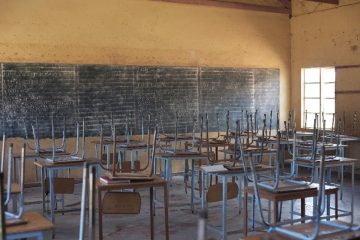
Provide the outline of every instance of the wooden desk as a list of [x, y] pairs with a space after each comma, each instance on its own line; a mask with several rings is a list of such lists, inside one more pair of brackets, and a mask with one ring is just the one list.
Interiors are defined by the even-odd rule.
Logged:
[[[218, 230], [216, 227], [209, 225], [207, 227], [212, 229], [221, 235], [221, 239], [226, 240], [228, 232], [227, 227], [227, 200], [229, 192], [227, 188], [228, 186], [227, 178], [232, 177], [230, 178], [236, 177], [238, 181], [237, 187], [238, 193], [237, 199], [239, 208], [239, 214], [241, 210], [241, 201], [240, 203], [242, 189], [240, 184], [242, 183], [241, 178], [244, 173], [244, 169], [240, 167], [235, 170], [229, 170], [224, 167], [222, 163], [217, 165], [207, 166], [201, 166], [201, 183], [202, 181], [201, 190], [201, 206], [203, 210], [207, 210], [207, 198], [206, 200], [207, 195], [208, 185], [207, 180], [208, 176], [212, 176], [212, 175], [220, 177], [222, 179], [221, 196], [222, 205], [221, 224], [221, 230]], [[268, 166], [259, 166], [258, 171], [265, 171], [273, 169]], [[246, 170], [249, 171], [249, 169]]]
[[28, 222], [25, 224], [15, 226], [7, 227], [6, 228], [6, 239], [14, 239], [31, 238], [35, 237], [38, 239], [44, 239], [43, 236], [43, 232], [51, 230], [53, 230], [55, 226], [40, 214], [36, 212], [25, 212], [23, 216], [23, 219]]
[[[21, 161], [21, 155], [19, 154], [14, 154], [13, 157], [13, 178], [14, 182], [18, 182], [18, 176], [20, 176], [20, 169], [18, 166], [21, 164], [17, 164]], [[31, 153], [26, 155], [25, 160], [25, 161], [32, 160], [35, 162], [47, 156], [52, 156], [52, 152], [39, 154], [34, 152]], [[33, 182], [31, 183], [24, 183], [24, 186], [27, 187], [39, 186], [41, 184], [38, 182]], [[62, 152], [60, 153], [56, 153], [57, 155], [61, 155], [61, 156], [65, 155], [69, 155], [72, 153], [66, 153]], [[35, 168], [35, 172], [36, 180], [38, 180], [38, 175], [37, 168]]]
[[35, 162], [34, 161], [35, 166], [40, 168], [41, 170], [41, 184], [42, 198], [42, 202], [43, 214], [45, 214], [45, 172], [49, 170], [49, 182], [50, 204], [50, 218], [52, 223], [55, 224], [55, 203], [54, 178], [57, 170], [66, 169], [78, 168], [82, 168], [85, 161], [91, 162], [95, 162], [98, 160], [92, 159], [88, 159], [81, 161], [58, 162], [52, 162], [42, 159]]
[[102, 192], [112, 191], [113, 190], [131, 189], [150, 188], [150, 217], [151, 239], [154, 240], [154, 187], [162, 187], [164, 192], [164, 215], [166, 240], [170, 239], [169, 238], [168, 215], [168, 189], [167, 184], [161, 177], [155, 176], [153, 180], [147, 181], [134, 181], [129, 183], [109, 184], [105, 184], [101, 182], [97, 182], [98, 199], [99, 217], [99, 239], [102, 240], [103, 238], [102, 223], [103, 225], [102, 217], [103, 213], [102, 212]]

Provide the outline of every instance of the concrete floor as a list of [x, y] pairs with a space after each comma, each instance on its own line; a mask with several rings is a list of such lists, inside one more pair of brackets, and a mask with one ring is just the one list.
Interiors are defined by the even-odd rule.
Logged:
[[[190, 193], [184, 194], [184, 185], [182, 177], [174, 177], [170, 193], [169, 223], [170, 227], [170, 239], [175, 240], [192, 239], [196, 239], [197, 229], [198, 213], [192, 214], [190, 208]], [[140, 215], [106, 215], [104, 218], [104, 239], [125, 239], [129, 240], [150, 239], [149, 222], [149, 191], [140, 191], [142, 199], [142, 206]], [[79, 211], [56, 215], [56, 235], [55, 239], [78, 239], [79, 227]], [[242, 215], [238, 213], [237, 200], [228, 200], [228, 231], [236, 231], [228, 235], [228, 240], [238, 239], [242, 237]], [[221, 226], [221, 203], [213, 203], [209, 205], [209, 223], [216, 226]], [[155, 227], [155, 239], [164, 239], [163, 208], [159, 206], [156, 208]], [[65, 196], [65, 208], [75, 207], [79, 207], [81, 185], [77, 185], [75, 194]], [[360, 200], [360, 179], [356, 179], [355, 204], [355, 223], [360, 223], [360, 206], [358, 203]], [[40, 188], [27, 188], [25, 197], [26, 202], [33, 201], [41, 201]], [[350, 207], [350, 184], [347, 178], [345, 190], [344, 199], [339, 202], [339, 208]], [[41, 212], [41, 203], [26, 205], [26, 210], [38, 211]], [[307, 200], [307, 213], [311, 214], [312, 208], [311, 209], [312, 199]], [[284, 216], [289, 216], [289, 205], [287, 202], [284, 206]], [[219, 236], [208, 231], [208, 238], [219, 239]], [[160, 189], [158, 191], [158, 198], [162, 198], [162, 193]], [[196, 204], [196, 209], [200, 210], [200, 205]], [[261, 231], [262, 227], [258, 225], [258, 231]], [[46, 239], [51, 238], [48, 234]], [[298, 209], [298, 202], [295, 208]]]

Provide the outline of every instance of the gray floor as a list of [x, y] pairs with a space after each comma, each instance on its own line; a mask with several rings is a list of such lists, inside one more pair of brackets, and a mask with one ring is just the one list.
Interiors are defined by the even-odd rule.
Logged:
[[[196, 239], [198, 217], [197, 213], [192, 214], [190, 210], [190, 194], [185, 194], [183, 179], [182, 177], [174, 177], [170, 193], [170, 207], [169, 211], [170, 239], [176, 240], [189, 239]], [[104, 218], [104, 239], [125, 239], [129, 240], [150, 239], [149, 224], [149, 195], [148, 191], [141, 191], [142, 201], [141, 213], [138, 215], [106, 215]], [[79, 230], [79, 212], [70, 212], [72, 213], [56, 214], [56, 235], [55, 239], [77, 239]], [[242, 238], [242, 216], [239, 212], [236, 200], [228, 200], [228, 229], [235, 232], [228, 235], [229, 240]], [[209, 223], [216, 226], [221, 226], [221, 203], [213, 203], [209, 205]], [[155, 239], [164, 239], [163, 208], [160, 206], [156, 208], [155, 227]], [[77, 184], [75, 194], [65, 196], [65, 208], [79, 207], [80, 195], [81, 186]], [[41, 201], [40, 188], [28, 188], [26, 191], [26, 202]], [[344, 199], [339, 202], [341, 208], [350, 207], [350, 182], [346, 180], [346, 185]], [[360, 199], [360, 192], [358, 187], [356, 187], [355, 196], [355, 223], [360, 223], [360, 205], [357, 203]], [[37, 203], [38, 204], [26, 205], [26, 210], [38, 211], [41, 212], [41, 204]], [[287, 202], [284, 206], [284, 217], [289, 217], [289, 205]], [[311, 214], [312, 208], [311, 209], [312, 199], [307, 200], [307, 213]], [[208, 231], [208, 238], [220, 239], [217, 235]], [[162, 194], [159, 188], [157, 196], [161, 199]], [[356, 186], [360, 186], [360, 180], [356, 180]], [[261, 231], [261, 225], [257, 224], [258, 231]], [[196, 209], [201, 209], [198, 203]], [[296, 209], [298, 209], [298, 203], [296, 203]]]

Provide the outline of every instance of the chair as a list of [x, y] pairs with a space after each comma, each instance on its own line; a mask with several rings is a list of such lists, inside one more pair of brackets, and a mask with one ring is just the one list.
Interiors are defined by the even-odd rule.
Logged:
[[35, 152], [35, 153], [40, 154], [52, 154], [54, 150], [56, 154], [57, 153], [65, 153], [66, 151], [66, 119], [64, 116], [63, 123], [62, 136], [62, 140], [60, 146], [56, 146], [55, 143], [55, 134], [54, 127], [55, 129], [54, 122], [54, 117], [52, 114], [51, 119], [51, 126], [52, 142], [52, 146], [50, 147], [42, 147], [40, 143], [40, 130], [38, 120], [38, 118], [35, 119], [35, 125], [31, 123], [31, 127], [33, 135], [34, 142], [34, 146], [31, 146], [29, 142], [29, 138], [26, 124], [25, 120], [24, 123], [25, 141], [27, 145], [27, 147]]
[[[322, 156], [320, 164], [320, 173], [319, 184], [315, 185], [307, 183], [289, 179], [280, 179], [279, 172], [278, 161], [275, 161], [275, 168], [276, 170], [275, 179], [272, 184], [270, 184], [259, 181], [253, 161], [250, 156], [251, 178], [249, 177], [249, 173], [246, 173], [248, 180], [253, 183], [253, 191], [248, 190], [246, 193], [250, 192], [255, 195], [256, 204], [258, 205], [260, 218], [263, 225], [270, 229], [268, 231], [276, 231], [292, 237], [304, 239], [312, 239], [316, 238], [319, 232], [319, 227], [320, 223], [334, 226], [335, 224], [328, 222], [324, 222], [320, 219], [325, 210], [324, 198], [326, 193], [325, 180], [325, 157], [324, 152], [325, 148], [323, 143], [322, 150]], [[277, 203], [274, 204], [275, 224], [272, 224], [265, 220], [263, 213], [261, 200], [266, 194], [268, 195], [275, 196], [281, 194], [286, 196], [279, 200], [290, 200], [298, 198], [302, 198], [310, 196], [317, 197], [318, 201], [314, 207], [314, 217], [304, 217], [304, 215], [299, 219], [295, 221], [285, 222], [285, 224], [293, 223], [309, 219], [315, 222], [315, 230], [309, 234], [305, 234], [282, 227], [282, 224], [277, 223]], [[247, 235], [247, 212], [245, 212], [244, 217], [245, 224], [244, 234]], [[338, 229], [346, 229], [346, 227], [338, 225]], [[241, 157], [243, 163], [245, 166], [245, 159]], [[245, 201], [247, 201], [247, 194], [244, 195]], [[316, 144], [314, 153], [316, 153]], [[315, 163], [315, 155], [313, 160]], [[279, 132], [277, 136], [280, 136]], [[273, 199], [277, 199], [274, 196]], [[324, 128], [325, 130], [325, 123]]]

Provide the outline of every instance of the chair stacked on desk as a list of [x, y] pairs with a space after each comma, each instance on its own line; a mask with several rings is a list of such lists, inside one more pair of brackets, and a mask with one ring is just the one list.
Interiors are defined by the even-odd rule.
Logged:
[[[13, 185], [12, 180], [12, 170], [11, 168], [12, 164], [13, 144], [10, 143], [8, 154], [9, 158], [8, 165], [8, 169], [6, 173], [7, 177], [6, 184], [4, 180], [5, 171], [4, 167], [0, 173], [0, 182], [1, 194], [0, 198], [1, 222], [1, 229], [2, 239], [34, 238], [40, 240], [44, 240], [44, 232], [54, 229], [54, 225], [38, 213], [36, 212], [26, 212], [24, 206], [24, 184], [25, 174], [26, 144], [23, 145], [21, 151], [20, 177], [19, 184], [19, 192], [14, 192], [11, 186]], [[18, 204], [15, 204], [12, 211], [10, 211], [9, 200], [15, 196], [12, 195], [19, 195]], [[5, 156], [5, 143], [2, 150], [2, 156]], [[3, 138], [4, 142], [5, 138]]]
[[[319, 235], [321, 226], [324, 225], [333, 228], [338, 232], [350, 230], [353, 223], [353, 202], [349, 213], [351, 217], [350, 223], [346, 223], [334, 221], [323, 221], [331, 219], [328, 215], [324, 215], [326, 207], [325, 195], [326, 196], [337, 192], [337, 188], [332, 187], [325, 184], [325, 171], [326, 167], [325, 144], [325, 138], [323, 134], [323, 141], [321, 144], [321, 151], [318, 151], [317, 132], [317, 119], [314, 119], [314, 126], [313, 130], [314, 136], [310, 142], [303, 143], [296, 142], [296, 133], [294, 130], [293, 157], [293, 164], [296, 164], [296, 161], [308, 161], [312, 164], [311, 173], [311, 178], [310, 182], [300, 181], [296, 178], [296, 172], [294, 167], [291, 168], [290, 174], [281, 175], [279, 169], [280, 169], [278, 161], [275, 161], [275, 172], [274, 179], [270, 182], [259, 179], [253, 161], [250, 160], [251, 172], [246, 172], [246, 176], [249, 182], [252, 182], [252, 186], [245, 190], [245, 194], [244, 198], [247, 202], [247, 195], [251, 194], [255, 196], [256, 204], [259, 209], [260, 222], [268, 228], [269, 232], [276, 232], [278, 237], [300, 239], [315, 239]], [[295, 220], [292, 218], [286, 221], [279, 221], [278, 208], [279, 201], [292, 200], [301, 199], [301, 218]], [[263, 204], [261, 199], [271, 199], [274, 203], [274, 223], [265, 220], [263, 213]], [[304, 201], [305, 197], [314, 197], [313, 216], [305, 216]], [[306, 220], [311, 222], [305, 223], [307, 227], [312, 226], [313, 230], [305, 232], [299, 227], [284, 227], [284, 225], [294, 224], [299, 222], [304, 223]], [[244, 233], [247, 234], [247, 211], [245, 211], [244, 218]], [[299, 156], [303, 149], [308, 150], [308, 155], [304, 156]], [[317, 163], [320, 175], [316, 178], [317, 169], [315, 167]], [[325, 133], [325, 120], [323, 123], [323, 133]], [[246, 164], [245, 158], [242, 158], [243, 164]], [[321, 153], [320, 159], [317, 157], [319, 152]], [[337, 201], [337, 195], [336, 195], [335, 204]], [[279, 138], [280, 140], [280, 133], [278, 133]], [[335, 217], [338, 217], [336, 212]], [[329, 197], [327, 201], [329, 204]]]
[[[169, 239], [168, 218], [168, 202], [167, 183], [160, 177], [153, 175], [154, 171], [154, 162], [158, 136], [158, 128], [156, 127], [154, 131], [154, 136], [152, 144], [150, 141], [151, 136], [150, 131], [150, 125], [148, 128], [147, 141], [146, 145], [147, 149], [147, 162], [145, 166], [136, 170], [127, 168], [122, 168], [117, 160], [116, 155], [117, 146], [116, 139], [116, 127], [114, 124], [113, 129], [113, 157], [109, 168], [108, 164], [104, 165], [100, 158], [99, 164], [106, 173], [100, 177], [100, 181], [96, 183], [96, 186], [98, 195], [99, 227], [99, 239], [103, 239], [103, 223], [102, 219], [104, 214], [139, 214], [141, 207], [141, 198], [140, 193], [134, 190], [139, 189], [146, 188], [150, 190], [150, 217], [151, 239], [154, 239], [154, 212], [155, 208], [154, 197], [154, 188], [162, 187], [164, 191], [164, 211], [166, 239]], [[100, 147], [100, 156], [102, 156], [102, 143], [103, 139], [102, 134], [102, 128], [101, 126]], [[93, 201], [92, 209], [95, 209], [95, 202]]]

